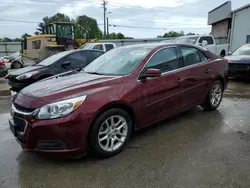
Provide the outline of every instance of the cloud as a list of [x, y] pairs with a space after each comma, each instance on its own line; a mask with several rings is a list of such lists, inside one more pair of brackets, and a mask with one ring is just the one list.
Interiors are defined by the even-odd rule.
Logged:
[[[150, 28], [151, 29], [120, 27], [110, 27], [110, 32], [121, 32], [128, 36], [139, 38], [154, 37], [161, 35], [170, 30], [174, 30], [178, 31], [182, 30], [186, 32], [193, 32], [202, 34], [209, 33], [211, 29], [207, 24], [207, 13], [217, 6], [225, 2], [225, 0], [211, 0], [207, 1], [197, 0], [156, 0], [152, 1], [146, 0], [108, 0], [107, 10], [112, 14], [108, 14], [110, 24], [115, 25], [119, 25]], [[95, 18], [103, 31], [103, 17], [102, 0], [22, 0], [2, 0], [0, 6], [0, 19], [22, 20], [36, 23], [23, 23], [7, 22], [0, 21], [1, 28], [5, 28], [0, 30], [0, 37], [19, 37], [24, 33], [33, 34], [36, 29], [37, 23], [41, 21], [44, 16], [51, 16], [58, 12], [64, 13], [68, 15], [72, 18], [83, 14]], [[248, 3], [249, 0], [232, 0], [233, 10]]]

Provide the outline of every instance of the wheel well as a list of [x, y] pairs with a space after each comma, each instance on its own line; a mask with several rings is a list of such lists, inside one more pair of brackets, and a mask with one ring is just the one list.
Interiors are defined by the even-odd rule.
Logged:
[[223, 87], [223, 91], [225, 86], [224, 79], [223, 78], [219, 76], [220, 77], [215, 78], [217, 79], [214, 79], [220, 81]]
[[89, 133], [93, 124], [94, 124], [96, 119], [105, 111], [110, 110], [108, 109], [119, 108], [123, 110], [128, 113], [131, 118], [132, 122], [132, 131], [136, 130], [135, 129], [135, 118], [136, 120], [135, 114], [133, 110], [129, 105], [122, 103], [112, 103], [114, 104], [109, 104], [104, 107], [100, 110], [98, 111], [94, 118], [88, 131], [88, 136], [89, 134]]
[[17, 62], [20, 63], [23, 68], [23, 63], [22, 62], [18, 60], [15, 60], [11, 62], [11, 68], [13, 68], [13, 63]]

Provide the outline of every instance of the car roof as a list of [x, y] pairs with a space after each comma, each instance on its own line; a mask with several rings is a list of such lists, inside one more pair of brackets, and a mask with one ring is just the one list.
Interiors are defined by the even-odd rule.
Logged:
[[141, 44], [137, 44], [125, 46], [119, 47], [120, 48], [132, 48], [136, 47], [141, 48], [145, 47], [148, 48], [152, 48], [152, 50], [156, 48], [175, 46], [186, 46], [193, 47], [199, 49], [203, 51], [207, 51], [206, 49], [196, 45], [184, 43], [177, 43], [171, 42], [169, 43], [153, 43]]
[[74, 50], [69, 50], [72, 51], [68, 54], [73, 53], [79, 51], [91, 51], [100, 52], [104, 53], [104, 51], [96, 49], [76, 49]]

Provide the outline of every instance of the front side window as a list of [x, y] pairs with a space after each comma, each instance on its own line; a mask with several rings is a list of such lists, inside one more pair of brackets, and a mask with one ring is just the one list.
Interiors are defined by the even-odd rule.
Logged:
[[146, 69], [160, 69], [162, 73], [167, 72], [178, 69], [179, 67], [179, 63], [178, 61], [176, 47], [170, 47], [172, 48], [167, 48], [159, 51], [155, 54], [153, 56], [150, 60], [146, 66]]
[[96, 74], [109, 75], [126, 75], [132, 72], [141, 62], [148, 54], [150, 52], [155, 48], [153, 47], [146, 47], [148, 46], [137, 48], [139, 47], [128, 46], [126, 47], [116, 48], [107, 52], [96, 59], [85, 68], [84, 71], [88, 73]]
[[180, 48], [183, 58], [184, 66], [188, 66], [200, 63], [205, 61], [209, 59], [203, 55], [197, 48], [190, 47], [186, 47], [182, 46]]
[[32, 41], [32, 48], [35, 49], [40, 49], [41, 47], [41, 40], [34, 40], [36, 41]]

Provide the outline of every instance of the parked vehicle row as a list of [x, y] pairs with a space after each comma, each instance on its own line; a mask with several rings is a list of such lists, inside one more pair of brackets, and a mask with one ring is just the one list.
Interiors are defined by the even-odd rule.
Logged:
[[234, 52], [230, 55], [225, 57], [225, 59], [227, 59], [229, 63], [229, 77], [244, 78], [250, 78], [250, 44], [246, 44], [239, 48]]
[[72, 156], [81, 156], [89, 151], [100, 157], [110, 157], [120, 152], [125, 148], [128, 141], [134, 131], [156, 123], [168, 117], [200, 105], [206, 110], [215, 110], [220, 105], [224, 91], [227, 87], [228, 62], [223, 59], [219, 59], [206, 49], [187, 44], [167, 44], [159, 43], [157, 44], [142, 44], [116, 48], [100, 56], [80, 71], [56, 75], [37, 82], [24, 88], [14, 97], [11, 112], [12, 117], [9, 121], [10, 129], [24, 150], [49, 153], [61, 153]]
[[90, 43], [82, 45], [79, 49], [91, 49], [100, 50], [106, 52], [111, 50], [115, 48], [116, 48], [116, 44], [112, 43]]
[[95, 59], [103, 54], [105, 52], [98, 50], [71, 50], [69, 51], [61, 52], [49, 57], [46, 59], [35, 65], [20, 69], [13, 72], [9, 74], [6, 77], [11, 88], [11, 90], [17, 92], [29, 85], [40, 80], [47, 78], [51, 76], [65, 72], [72, 71], [76, 70], [79, 71], [86, 66]]
[[223, 57], [227, 55], [228, 53], [229, 48], [229, 44], [216, 44], [214, 37], [211, 35], [191, 35], [189, 36], [183, 36], [176, 39], [176, 42], [179, 43], [187, 43], [196, 45], [201, 46], [205, 48], [214, 54], [219, 57]]
[[5, 61], [2, 59], [0, 59], [0, 78], [5, 77], [8, 73], [8, 71], [5, 65]]

